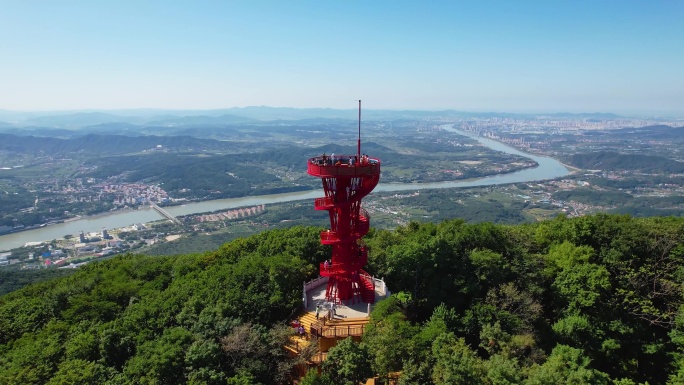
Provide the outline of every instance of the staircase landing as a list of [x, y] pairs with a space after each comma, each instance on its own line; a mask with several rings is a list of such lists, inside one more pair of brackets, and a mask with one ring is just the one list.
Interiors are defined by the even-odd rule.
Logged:
[[[342, 320], [346, 319], [363, 318], [367, 317], [369, 309], [372, 310], [374, 304], [363, 303], [360, 296], [354, 301], [349, 300], [350, 304], [336, 304], [336, 316], [332, 319]], [[321, 305], [320, 316], [322, 317], [327, 315], [331, 308], [332, 303], [327, 301], [325, 297], [326, 291], [326, 284], [307, 290], [307, 305], [306, 311], [315, 313], [317, 305]], [[375, 303], [387, 297], [376, 284], [375, 295]]]

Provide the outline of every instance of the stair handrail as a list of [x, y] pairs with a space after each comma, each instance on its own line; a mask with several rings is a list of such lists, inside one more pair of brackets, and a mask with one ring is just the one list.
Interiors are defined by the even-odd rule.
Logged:
[[300, 352], [299, 345], [299, 341], [297, 340], [288, 339], [287, 343], [286, 341], [286, 346], [288, 346], [298, 353]]
[[365, 217], [368, 222], [370, 222], [370, 216], [367, 210], [363, 208], [360, 208], [359, 210], [359, 214], [360, 218], [361, 216]]
[[373, 286], [373, 291], [375, 291], [375, 281], [373, 277], [364, 270], [360, 269], [359, 272], [359, 276], [365, 279], [370, 282]]

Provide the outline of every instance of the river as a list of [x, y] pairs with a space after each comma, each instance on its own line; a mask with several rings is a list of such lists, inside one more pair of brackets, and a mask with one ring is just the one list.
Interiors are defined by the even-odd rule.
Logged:
[[[538, 163], [537, 167], [506, 174], [496, 175], [466, 181], [421, 183], [380, 183], [374, 191], [379, 192], [388, 192], [413, 190], [484, 186], [552, 179], [568, 175], [569, 170], [554, 158], [528, 154], [491, 139], [480, 137], [471, 133], [453, 129], [451, 125], [443, 125], [442, 129], [472, 138], [491, 149], [532, 159]], [[0, 250], [7, 250], [22, 246], [26, 243], [61, 238], [68, 234], [75, 235], [80, 231], [89, 232], [99, 231], [104, 227], [110, 229], [124, 227], [137, 223], [144, 223], [164, 219], [161, 215], [152, 208], [147, 207], [139, 210], [119, 211], [88, 217], [35, 229], [0, 236]], [[180, 206], [164, 207], [170, 214], [177, 216], [264, 204], [269, 204], [316, 198], [322, 196], [322, 190], [314, 190], [288, 193], [214, 200], [191, 203]]]

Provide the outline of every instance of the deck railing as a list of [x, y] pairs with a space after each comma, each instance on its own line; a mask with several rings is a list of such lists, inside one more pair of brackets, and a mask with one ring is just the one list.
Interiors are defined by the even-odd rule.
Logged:
[[325, 244], [328, 243], [341, 241], [338, 237], [338, 233], [334, 231], [326, 230], [322, 231], [320, 232], [321, 242]]
[[342, 266], [343, 268], [343, 264], [339, 263], [329, 263], [323, 262], [319, 264], [319, 271], [321, 276], [328, 276], [343, 272]]
[[329, 324], [325, 326], [313, 324], [310, 331], [312, 336], [319, 338], [345, 338], [351, 336], [360, 336], [364, 334], [365, 324], [351, 325], [341, 325]]
[[325, 163], [322, 157], [318, 157], [310, 158], [308, 164], [308, 173], [311, 175], [321, 176], [325, 177], [328, 176], [332, 177], [337, 176], [355, 176], [379, 174], [380, 172], [380, 160], [376, 158], [369, 158], [367, 163], [358, 162], [353, 165], [348, 165], [350, 155], [340, 155], [335, 157], [335, 163], [339, 160], [341, 164], [339, 165], [332, 164], [330, 158], [326, 157]]
[[327, 352], [319, 352], [317, 353], [311, 357], [310, 361], [316, 364], [319, 364], [323, 362], [327, 357]]
[[[328, 283], [329, 277], [330, 274], [322, 274], [325, 270], [324, 264], [322, 262], [319, 267], [321, 274], [321, 276], [313, 280], [308, 282], [304, 282], [303, 286], [302, 299], [305, 309], [308, 305], [308, 291]], [[390, 293], [385, 283], [383, 278], [378, 278], [370, 276], [368, 273], [364, 272], [362, 274], [365, 278], [370, 280], [373, 284], [374, 289], [378, 288], [380, 292], [380, 295], [387, 297]], [[330, 267], [331, 271], [336, 268]]]
[[321, 197], [319, 198], [315, 198], [314, 203], [315, 208], [318, 209], [323, 208], [327, 208], [334, 205], [334, 198], [332, 197]]
[[345, 271], [345, 267], [350, 271], [355, 271], [360, 269], [367, 264], [367, 251], [363, 249], [359, 251], [358, 257], [353, 258], [349, 264], [335, 263], [327, 263], [325, 262], [319, 263], [319, 272], [320, 276], [325, 277], [330, 277], [330, 276], [343, 273]]
[[328, 283], [329, 277], [327, 276], [321, 276], [308, 282], [304, 282], [303, 286], [302, 299], [304, 308], [308, 308], [308, 291]]

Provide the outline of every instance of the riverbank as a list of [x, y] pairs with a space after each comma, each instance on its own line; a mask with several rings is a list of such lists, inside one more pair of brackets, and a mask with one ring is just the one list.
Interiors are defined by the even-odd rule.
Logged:
[[31, 231], [39, 228], [43, 228], [58, 225], [60, 224], [73, 222], [81, 220], [96, 219], [102, 217], [107, 217], [113, 213], [133, 211], [137, 210], [137, 208], [133, 208], [126, 206], [126, 207], [119, 209], [112, 210], [90, 215], [78, 215], [74, 216], [74, 217], [38, 225], [30, 226], [18, 229], [13, 229], [1, 235], [7, 235], [27, 231]]
[[124, 212], [135, 211], [139, 209], [138, 207], [133, 207], [125, 206], [124, 208], [111, 210], [95, 214], [82, 216], [76, 216], [75, 218], [71, 218], [63, 221], [66, 223], [84, 219], [93, 219], [101, 217], [105, 217], [114, 213]]
[[583, 170], [580, 168], [575, 167], [559, 161], [560, 165], [561, 164], [569, 170], [570, 174], [574, 174], [579, 172]]
[[[537, 181], [559, 178], [569, 174], [569, 170], [557, 160], [550, 157], [528, 154], [494, 140], [478, 137], [466, 132], [449, 128], [449, 130], [467, 136], [472, 137], [493, 150], [523, 156], [536, 162], [539, 166], [507, 173], [469, 180], [421, 183], [379, 183], [374, 192], [388, 192], [484, 186]], [[151, 208], [145, 207], [125, 212], [104, 213], [100, 215], [17, 233], [8, 234], [0, 236], [0, 250], [7, 250], [20, 247], [29, 242], [43, 241], [62, 238], [66, 235], [73, 235], [82, 232], [100, 231], [104, 227], [110, 229], [121, 228], [137, 223], [146, 223], [164, 219], [160, 214]], [[179, 206], [169, 206], [164, 208], [175, 217], [186, 215], [268, 204], [313, 199], [322, 196], [322, 190], [307, 190], [285, 193], [222, 199], [189, 203]]]

